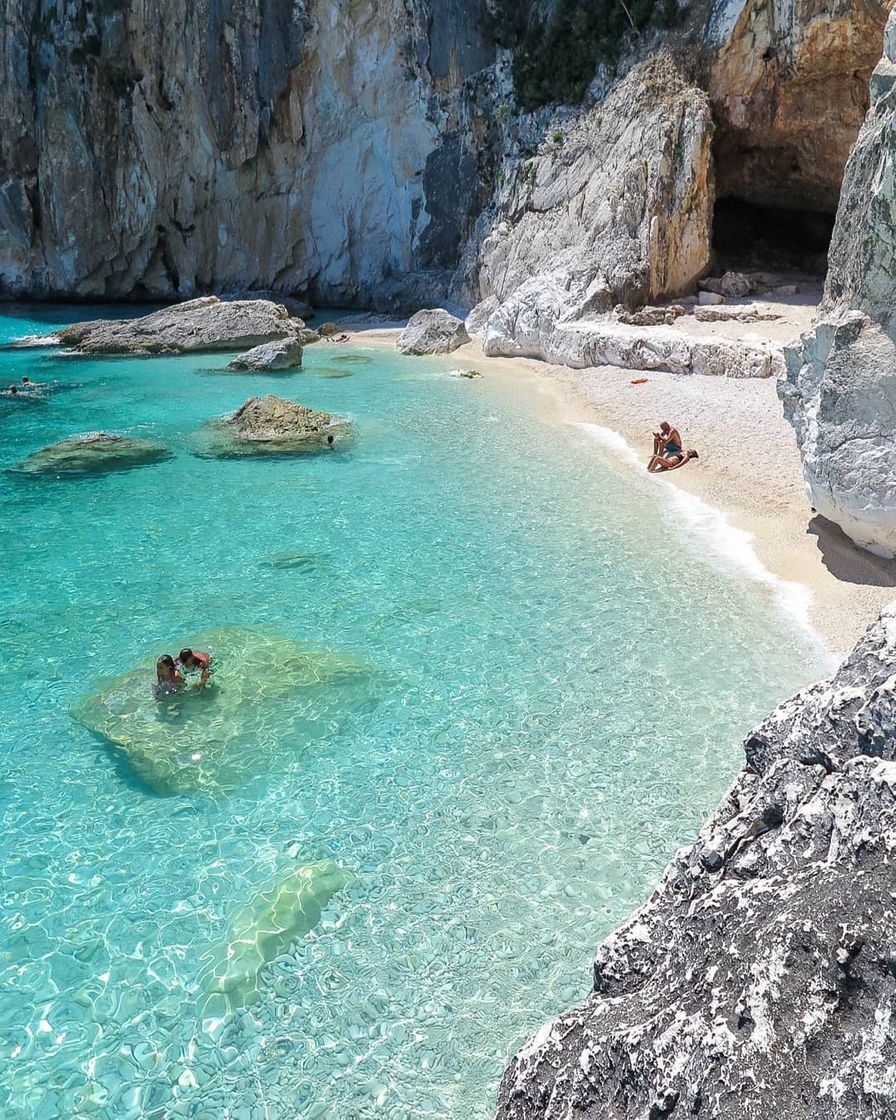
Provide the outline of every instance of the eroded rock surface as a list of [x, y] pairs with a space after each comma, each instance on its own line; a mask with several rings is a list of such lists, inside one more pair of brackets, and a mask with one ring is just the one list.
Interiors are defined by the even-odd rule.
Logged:
[[[203, 690], [188, 689], [157, 701], [153, 692], [156, 653], [88, 697], [71, 712], [74, 718], [105, 740], [129, 774], [154, 793], [168, 796], [201, 790], [212, 793], [229, 791], [275, 767], [283, 751], [295, 753], [331, 731], [331, 721], [345, 718], [359, 705], [369, 705], [376, 696], [371, 669], [348, 654], [323, 649], [255, 628], [221, 628], [193, 636], [188, 645], [213, 652], [214, 675]], [[267, 731], [273, 719], [285, 730], [274, 743]]]
[[292, 339], [304, 325], [300, 320], [293, 320], [283, 306], [262, 300], [223, 301], [212, 295], [173, 305], [135, 319], [97, 320], [74, 324], [59, 331], [54, 337], [61, 345], [92, 354], [173, 354], [230, 350], [255, 347], [268, 342]]
[[316, 411], [291, 401], [269, 394], [262, 397], [249, 398], [232, 416], [212, 422], [208, 429], [211, 436], [210, 453], [226, 457], [243, 454], [293, 454], [297, 452], [312, 452], [325, 447], [327, 434], [345, 430], [345, 424], [327, 413]]
[[398, 349], [403, 353], [411, 355], [422, 355], [450, 353], [470, 341], [464, 322], [443, 309], [420, 310], [412, 316], [397, 340]]
[[53, 476], [91, 474], [124, 469], [157, 462], [168, 457], [169, 453], [165, 447], [151, 440], [124, 437], [104, 432], [94, 432], [60, 441], [37, 450], [12, 469], [25, 474]]
[[545, 1026], [525, 1045], [504, 1076], [496, 1112], [500, 1120], [568, 1120], [573, 1116], [635, 1120], [696, 1116], [740, 1120], [779, 1116], [794, 1120], [887, 1120], [896, 1097], [896, 902], [892, 886], [896, 846], [896, 603], [885, 611], [831, 680], [807, 689], [782, 705], [745, 740], [746, 765], [693, 846], [679, 850], [650, 900], [600, 946], [594, 965], [594, 987], [586, 1003]]
[[883, 57], [871, 80], [872, 105], [847, 167], [830, 256], [830, 267], [819, 321], [787, 354], [787, 379], [780, 389], [786, 413], [796, 431], [810, 503], [822, 515], [839, 525], [856, 544], [884, 557], [896, 556], [896, 442], [892, 421], [896, 403], [896, 170], [896, 16], [891, 15], [886, 32]]
[[298, 368], [302, 365], [303, 348], [296, 337], [257, 346], [229, 361], [227, 368], [231, 370], [244, 371], [274, 372]]

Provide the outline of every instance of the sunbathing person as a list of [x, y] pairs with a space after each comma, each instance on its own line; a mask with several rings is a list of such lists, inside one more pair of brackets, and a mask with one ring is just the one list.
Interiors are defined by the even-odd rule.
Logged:
[[654, 432], [653, 455], [669, 455], [682, 451], [683, 443], [679, 431], [665, 420], [660, 423], [660, 431]]
[[649, 472], [653, 473], [677, 469], [692, 459], [699, 459], [698, 451], [691, 449], [687, 451], [677, 448], [674, 452], [665, 454], [655, 454], [651, 459], [647, 468]]

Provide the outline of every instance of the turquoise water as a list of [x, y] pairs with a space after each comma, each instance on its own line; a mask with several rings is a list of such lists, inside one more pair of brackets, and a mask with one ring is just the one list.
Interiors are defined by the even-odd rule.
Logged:
[[[450, 376], [451, 361], [404, 358], [383, 350], [322, 345], [306, 350], [306, 371], [288, 378], [219, 373], [228, 357], [89, 361], [48, 351], [3, 352], [1, 377], [59, 381], [59, 390], [37, 403], [0, 399], [2, 467], [57, 439], [100, 428], [159, 439], [172, 458], [130, 471], [64, 480], [1, 474], [4, 691], [0, 703], [2, 912], [0, 927], [0, 1114], [11, 1119], [81, 1118], [489, 1117], [503, 1064], [529, 1031], [588, 991], [591, 954], [601, 938], [646, 896], [673, 849], [691, 836], [739, 766], [739, 736], [772, 705], [818, 672], [817, 654], [777, 614], [766, 593], [705, 562], [663, 517], [654, 488], [606, 458], [578, 429], [539, 418], [527, 390], [510, 394], [488, 375], [473, 382]], [[222, 759], [191, 790], [153, 787], [154, 774], [70, 715], [111, 680], [195, 635], [224, 628], [261, 650], [300, 643], [311, 665], [348, 664], [356, 669], [294, 690], [290, 657], [279, 653], [257, 678], [225, 658], [207, 709], [189, 709], [197, 737], [211, 720]], [[215, 460], [194, 455], [200, 424], [268, 390], [353, 419], [357, 438], [348, 449], [304, 458]], [[250, 982], [229, 995], [215, 987], [228, 947], [254, 945], [265, 944]], [[0, 342], [86, 314], [82, 310], [0, 317]], [[317, 904], [289, 903], [325, 873]], [[137, 740], [156, 730], [131, 722]]]

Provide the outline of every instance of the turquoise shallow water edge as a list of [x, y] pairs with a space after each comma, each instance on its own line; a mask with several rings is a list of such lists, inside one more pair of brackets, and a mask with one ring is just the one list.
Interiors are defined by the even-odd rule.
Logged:
[[[383, 349], [320, 345], [307, 349], [305, 371], [290, 377], [221, 374], [229, 356], [87, 360], [48, 350], [2, 352], [2, 378], [58, 382], [58, 390], [35, 402], [0, 399], [2, 468], [55, 440], [97, 428], [154, 438], [171, 448], [169, 460], [125, 472], [64, 480], [1, 474], [4, 687], [0, 704], [2, 911], [0, 927], [0, 1113], [11, 1120], [94, 1118], [489, 1117], [502, 1067], [529, 1031], [587, 993], [593, 948], [649, 891], [675, 847], [691, 837], [740, 764], [739, 736], [772, 706], [821, 670], [818, 652], [777, 613], [768, 593], [705, 560], [659, 508], [657, 487], [639, 484], [574, 427], [550, 422], [496, 379], [459, 380], [449, 360], [409, 359]], [[282, 638], [301, 646], [319, 680], [290, 693], [292, 661], [278, 652], [254, 688], [235, 692], [240, 665], [223, 662], [219, 697], [209, 702], [219, 747], [240, 757], [186, 792], [153, 787], [145, 770], [70, 714], [111, 680], [202, 632], [248, 629], [262, 651]], [[196, 457], [195, 435], [202, 423], [265, 391], [352, 418], [358, 438], [346, 449], [305, 458], [219, 460]], [[15, 309], [0, 317], [0, 342], [103, 310]], [[253, 976], [223, 995], [218, 980], [233, 953], [246, 955]]]

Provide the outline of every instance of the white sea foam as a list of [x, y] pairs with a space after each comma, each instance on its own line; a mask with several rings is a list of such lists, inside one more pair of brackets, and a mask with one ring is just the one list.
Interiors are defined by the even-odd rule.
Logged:
[[[826, 648], [810, 619], [814, 593], [806, 585], [781, 579], [765, 567], [755, 551], [753, 534], [732, 525], [725, 513], [679, 487], [663, 474], [648, 475], [641, 459], [620, 433], [593, 423], [578, 422], [573, 425], [585, 432], [598, 443], [627, 464], [641, 468], [644, 481], [663, 486], [669, 501], [667, 513], [674, 511], [675, 517], [669, 517], [670, 524], [681, 534], [691, 538], [696, 536], [708, 546], [708, 554], [727, 569], [735, 568], [752, 580], [770, 589], [780, 610], [821, 649]], [[837, 660], [826, 650], [833, 666]]]

